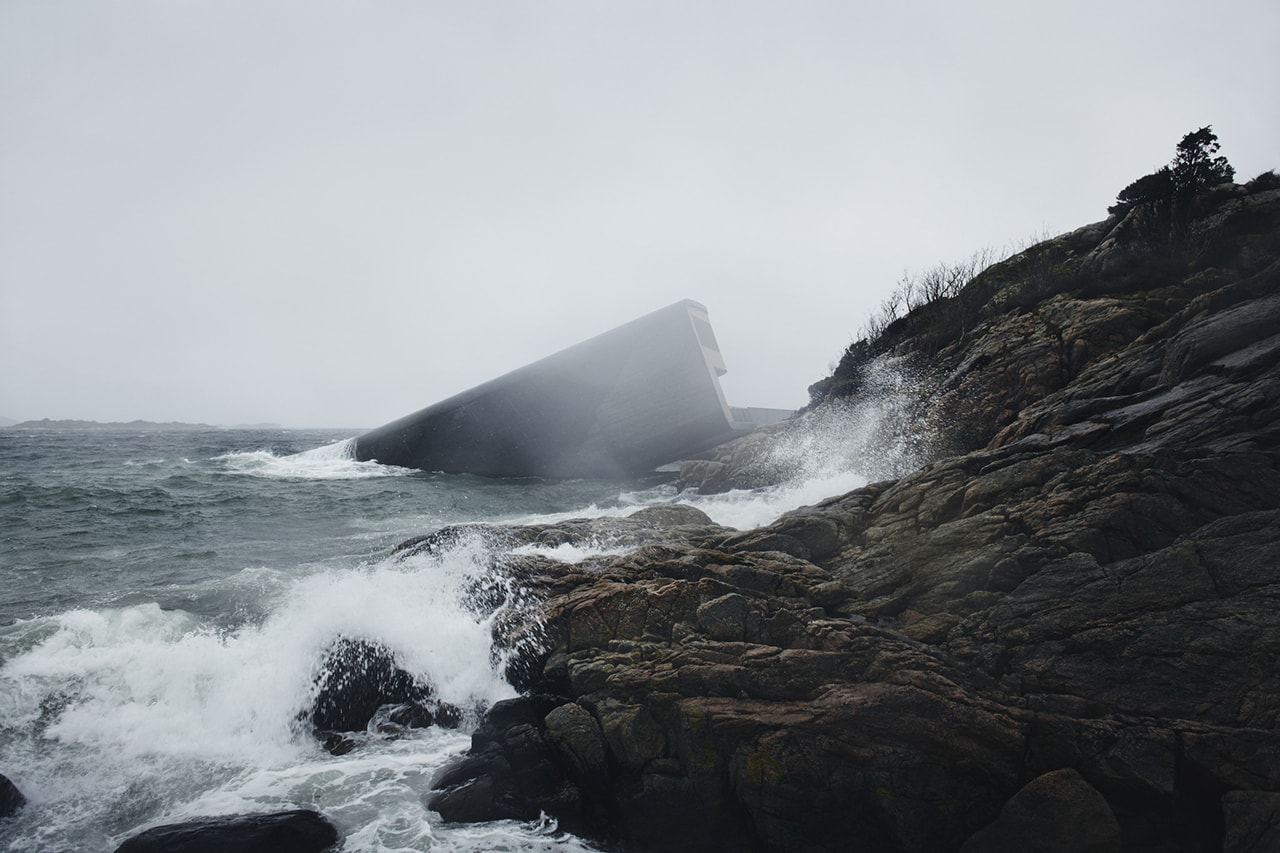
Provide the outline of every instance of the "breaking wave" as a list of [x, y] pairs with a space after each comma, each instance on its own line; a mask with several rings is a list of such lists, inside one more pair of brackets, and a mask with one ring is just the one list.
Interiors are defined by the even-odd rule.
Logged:
[[900, 477], [920, 467], [932, 457], [932, 425], [922, 412], [922, 402], [927, 396], [925, 379], [895, 358], [880, 358], [863, 367], [861, 392], [853, 398], [829, 402], [791, 421], [769, 441], [744, 468], [751, 478], [771, 485], [710, 495], [682, 494], [680, 500], [705, 511], [715, 522], [741, 530], [768, 524], [784, 512], [853, 490], [872, 482]]
[[274, 479], [299, 480], [346, 480], [407, 475], [417, 473], [412, 469], [385, 465], [372, 461], [358, 461], [355, 455], [355, 438], [347, 439], [295, 454], [280, 455], [264, 450], [233, 452], [214, 457], [214, 461], [223, 465], [228, 472], [242, 475]]
[[[5, 769], [35, 805], [11, 820], [41, 824], [10, 827], [41, 849], [109, 849], [145, 815], [163, 815], [162, 823], [201, 815], [305, 807], [320, 808], [348, 833], [347, 849], [378, 851], [432, 849], [446, 837], [449, 849], [481, 849], [500, 832], [515, 851], [550, 848], [544, 827], [474, 828], [458, 834], [431, 822], [421, 804], [435, 770], [468, 747], [467, 730], [420, 729], [401, 739], [370, 738], [357, 753], [337, 758], [326, 753], [299, 721], [315, 694], [318, 665], [336, 637], [369, 639], [393, 651], [399, 666], [430, 683], [438, 699], [474, 713], [515, 693], [502, 676], [503, 654], [493, 646], [493, 623], [502, 611], [475, 605], [476, 581], [489, 579], [490, 555], [480, 540], [467, 539], [449, 552], [380, 560], [354, 569], [325, 569], [278, 586], [263, 619], [227, 630], [184, 610], [165, 610], [157, 602], [117, 608], [81, 609], [18, 623], [0, 631], [0, 735], [9, 743]], [[248, 594], [259, 586], [226, 579], [227, 595]]]

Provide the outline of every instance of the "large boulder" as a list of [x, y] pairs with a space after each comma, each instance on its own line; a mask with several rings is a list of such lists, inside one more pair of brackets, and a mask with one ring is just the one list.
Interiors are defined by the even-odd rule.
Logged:
[[333, 752], [347, 751], [353, 744], [352, 740], [340, 737], [343, 733], [364, 732], [372, 725], [390, 734], [400, 727], [426, 727], [434, 724], [454, 728], [462, 719], [459, 709], [436, 699], [430, 684], [399, 667], [392, 651], [384, 645], [366, 640], [342, 638], [333, 644], [326, 654], [317, 679], [317, 693], [307, 716], [314, 730]]
[[116, 853], [322, 853], [335, 847], [340, 839], [337, 829], [321, 814], [306, 809], [278, 813], [219, 816], [154, 827], [128, 839], [116, 849]]
[[426, 804], [448, 822], [474, 822], [506, 819], [533, 820], [543, 813], [555, 816], [563, 830], [600, 837], [611, 833], [610, 820], [604, 809], [607, 774], [604, 741], [590, 713], [560, 697], [535, 694], [495, 703], [472, 738], [472, 747], [465, 758], [442, 771], [434, 781], [435, 790]]

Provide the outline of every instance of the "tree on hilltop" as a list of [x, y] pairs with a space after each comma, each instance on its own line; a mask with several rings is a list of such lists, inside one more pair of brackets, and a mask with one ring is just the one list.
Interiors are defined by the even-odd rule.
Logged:
[[1177, 146], [1175, 156], [1170, 164], [1129, 184], [1117, 196], [1116, 203], [1107, 209], [1110, 214], [1123, 216], [1136, 206], [1142, 205], [1145, 212], [1126, 233], [1126, 240], [1140, 240], [1153, 247], [1163, 244], [1172, 250], [1182, 244], [1189, 224], [1195, 215], [1197, 197], [1201, 191], [1219, 184], [1233, 181], [1235, 173], [1225, 156], [1219, 154], [1220, 144], [1210, 125], [1184, 135]]
[[1178, 146], [1174, 161], [1171, 165], [1175, 192], [1193, 194], [1201, 189], [1233, 181], [1235, 171], [1225, 156], [1217, 155], [1221, 145], [1209, 125], [1184, 136]]
[[1109, 213], [1124, 213], [1137, 204], [1150, 202], [1171, 207], [1185, 207], [1200, 190], [1234, 180], [1234, 170], [1225, 157], [1218, 154], [1221, 146], [1211, 126], [1205, 126], [1184, 136], [1177, 146], [1175, 157], [1169, 165], [1138, 179], [1124, 188], [1117, 196], [1116, 204], [1108, 208]]

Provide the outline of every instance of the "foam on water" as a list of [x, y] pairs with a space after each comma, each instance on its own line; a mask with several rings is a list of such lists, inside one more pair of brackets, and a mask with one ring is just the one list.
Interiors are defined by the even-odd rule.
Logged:
[[[324, 811], [358, 842], [351, 850], [426, 850], [444, 830], [432, 824], [422, 805], [433, 771], [469, 745], [466, 731], [423, 730], [399, 741], [375, 739], [356, 753], [337, 759], [322, 751], [301, 720], [315, 695], [316, 676], [325, 651], [338, 637], [369, 639], [387, 646], [402, 667], [430, 682], [441, 700], [475, 711], [515, 693], [499, 674], [501, 661], [492, 648], [492, 614], [477, 613], [468, 603], [475, 581], [487, 575], [487, 551], [477, 538], [446, 554], [383, 560], [357, 568], [322, 570], [293, 581], [264, 620], [221, 631], [191, 614], [150, 603], [118, 608], [74, 611], [9, 627], [0, 641], [7, 660], [0, 672], [0, 728], [6, 737], [5, 771], [37, 806], [16, 816], [14, 849], [104, 849], [141, 825], [216, 813], [308, 807]], [[517, 830], [513, 838], [539, 839], [538, 829]]]
[[868, 478], [855, 471], [837, 471], [824, 476], [785, 482], [779, 485], [750, 490], [734, 490], [714, 495], [684, 494], [678, 502], [690, 505], [705, 512], [715, 523], [740, 530], [749, 530], [772, 522], [785, 512], [802, 506], [815, 504], [826, 498], [845, 493], [867, 484]]
[[552, 524], [562, 521], [582, 519], [615, 518], [626, 516], [647, 504], [630, 502], [621, 497], [617, 504], [603, 506], [593, 503], [567, 511], [555, 512], [523, 513], [494, 520], [498, 523], [517, 525]]
[[535, 555], [566, 563], [576, 563], [593, 556], [616, 555], [626, 553], [628, 549], [606, 545], [602, 543], [574, 544], [568, 543], [562, 543], [556, 546], [533, 544], [526, 545], [515, 548], [511, 553], [522, 555]]
[[385, 465], [372, 461], [357, 461], [355, 454], [355, 438], [350, 438], [294, 454], [278, 455], [266, 450], [233, 452], [214, 457], [215, 461], [222, 463], [228, 472], [250, 476], [278, 479], [314, 480], [344, 480], [406, 475], [416, 473], [413, 469]]

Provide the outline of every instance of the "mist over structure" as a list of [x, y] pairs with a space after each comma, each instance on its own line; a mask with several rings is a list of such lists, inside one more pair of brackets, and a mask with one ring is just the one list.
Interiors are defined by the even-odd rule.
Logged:
[[729, 407], [718, 381], [726, 370], [705, 306], [685, 299], [357, 437], [354, 454], [358, 460], [435, 471], [505, 477], [605, 477], [647, 472], [728, 440], [759, 425], [788, 418], [791, 411]]

